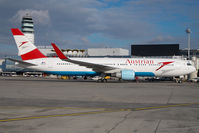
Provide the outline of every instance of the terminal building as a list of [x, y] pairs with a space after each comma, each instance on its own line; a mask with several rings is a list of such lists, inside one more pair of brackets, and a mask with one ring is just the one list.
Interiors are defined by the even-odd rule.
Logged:
[[[65, 55], [69, 57], [124, 57], [129, 56], [129, 50], [120, 48], [90, 48], [86, 49], [61, 49], [61, 50], [64, 54]], [[38, 48], [45, 56], [49, 57], [53, 57], [57, 56], [53, 48], [51, 47], [53, 46], [38, 46]]]
[[[86, 57], [87, 55], [87, 50], [83, 49], [61, 49], [61, 50], [64, 54], [65, 55], [69, 57]], [[57, 55], [54, 50], [52, 46], [37, 46], [40, 51], [46, 56], [49, 57], [53, 57], [57, 56]]]

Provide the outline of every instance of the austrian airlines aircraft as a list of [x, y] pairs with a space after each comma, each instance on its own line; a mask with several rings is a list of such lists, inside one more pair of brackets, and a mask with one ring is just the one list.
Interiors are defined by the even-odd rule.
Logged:
[[100, 76], [104, 77], [107, 75], [117, 77], [123, 80], [133, 80], [137, 77], [141, 76], [146, 77], [169, 77], [186, 75], [191, 73], [195, 71], [195, 67], [191, 63], [191, 62], [186, 60], [172, 59], [165, 59], [143, 58], [67, 58], [59, 49], [56, 45], [52, 43], [52, 45], [59, 58], [51, 57], [47, 57], [39, 51], [37, 47], [28, 40], [22, 32], [18, 29], [11, 29], [12, 32], [19, 51], [19, 55], [20, 55], [23, 61], [9, 58], [11, 60], [18, 63], [18, 65], [27, 68], [35, 70], [44, 72], [48, 74], [64, 75], [71, 76]]

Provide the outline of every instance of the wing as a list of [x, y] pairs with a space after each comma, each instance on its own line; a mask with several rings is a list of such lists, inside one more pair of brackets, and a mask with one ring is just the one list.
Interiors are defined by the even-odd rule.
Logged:
[[103, 72], [110, 71], [118, 68], [103, 65], [99, 64], [92, 63], [88, 62], [86, 62], [75, 60], [70, 59], [64, 55], [58, 47], [53, 43], [52, 44], [52, 45], [56, 53], [61, 60], [69, 62], [74, 64], [78, 64], [80, 66], [84, 66], [88, 68], [90, 68], [94, 71], [99, 72]]
[[17, 62], [19, 66], [26, 67], [33, 66], [37, 66], [34, 64], [30, 63], [19, 60], [10, 58], [5, 58], [7, 59], [14, 62]]

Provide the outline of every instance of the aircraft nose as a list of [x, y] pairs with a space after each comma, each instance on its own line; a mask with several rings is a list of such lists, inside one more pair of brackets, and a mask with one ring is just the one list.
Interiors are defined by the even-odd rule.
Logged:
[[190, 73], [197, 71], [195, 70], [197, 69], [193, 66], [191, 66], [190, 69]]

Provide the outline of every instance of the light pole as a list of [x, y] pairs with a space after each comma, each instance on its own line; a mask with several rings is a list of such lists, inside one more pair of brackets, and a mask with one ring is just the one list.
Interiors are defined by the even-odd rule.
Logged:
[[186, 31], [188, 39], [188, 61], [190, 58], [190, 37], [191, 29], [189, 28], [187, 28]]

